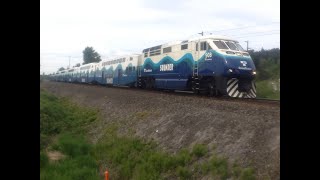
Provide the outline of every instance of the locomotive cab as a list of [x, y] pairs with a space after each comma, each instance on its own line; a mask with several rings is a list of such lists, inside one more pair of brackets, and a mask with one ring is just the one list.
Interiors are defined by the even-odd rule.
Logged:
[[199, 73], [198, 71], [200, 82], [198, 83], [202, 84], [202, 88], [207, 88], [210, 94], [218, 94], [225, 95], [230, 97], [249, 98], [256, 98], [256, 89], [255, 85], [254, 80], [256, 73], [256, 68], [248, 52], [245, 51], [241, 46], [238, 41], [225, 37], [213, 36], [215, 37], [208, 37], [205, 41], [207, 45], [207, 49], [203, 53], [203, 57], [198, 59]]
[[223, 59], [225, 60], [225, 64], [224, 71], [222, 74], [223, 78], [223, 83], [224, 87], [221, 87], [220, 91], [221, 91], [228, 96], [232, 97], [236, 97], [255, 98], [256, 96], [256, 89], [255, 85], [254, 80], [256, 73], [256, 68], [248, 52], [245, 51], [241, 46], [238, 41], [230, 40], [213, 40], [212, 42], [218, 49], [217, 51], [223, 55]]

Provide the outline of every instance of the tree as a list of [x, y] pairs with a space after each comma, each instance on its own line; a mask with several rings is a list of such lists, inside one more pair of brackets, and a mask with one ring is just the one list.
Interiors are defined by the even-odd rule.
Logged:
[[280, 75], [280, 50], [279, 48], [275, 48], [268, 50], [266, 50], [262, 48], [260, 51], [249, 51], [251, 58], [252, 58], [257, 69], [257, 79], [260, 80], [275, 79], [279, 79]]
[[60, 67], [58, 71], [61, 71], [66, 69], [64, 67]]
[[86, 47], [83, 51], [83, 65], [86, 64], [94, 62], [100, 62], [101, 60], [101, 59], [100, 55], [96, 52], [95, 51], [93, 48], [94, 47]]
[[80, 67], [80, 63], [78, 63], [74, 66], [76, 67]]

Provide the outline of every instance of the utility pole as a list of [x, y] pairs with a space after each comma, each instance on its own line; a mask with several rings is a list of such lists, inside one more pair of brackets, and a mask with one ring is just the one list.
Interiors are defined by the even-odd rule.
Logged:
[[201, 33], [197, 33], [200, 34], [203, 36], [203, 30]]
[[247, 50], [248, 52], [248, 47], [249, 41], [245, 41], [247, 44]]

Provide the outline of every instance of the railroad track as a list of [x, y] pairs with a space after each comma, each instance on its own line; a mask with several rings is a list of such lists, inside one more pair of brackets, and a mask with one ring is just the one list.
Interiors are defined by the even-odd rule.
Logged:
[[73, 83], [65, 82], [61, 82], [59, 83], [74, 84], [82, 86], [92, 86], [104, 88], [113, 88], [113, 89], [117, 88], [126, 89], [132, 91], [142, 91], [151, 93], [176, 95], [179, 96], [191, 96], [199, 98], [203, 98], [207, 99], [210, 98], [216, 100], [232, 101], [245, 102], [259, 103], [276, 104], [280, 104], [280, 100], [271, 99], [263, 98], [256, 98], [252, 99], [248, 98], [236, 98], [224, 96], [218, 97], [214, 97], [210, 96], [205, 93], [196, 94], [191, 91], [168, 90], [162, 90], [146, 89], [132, 88], [124, 86], [109, 86], [107, 87], [102, 85], [96, 84], [89, 84]]

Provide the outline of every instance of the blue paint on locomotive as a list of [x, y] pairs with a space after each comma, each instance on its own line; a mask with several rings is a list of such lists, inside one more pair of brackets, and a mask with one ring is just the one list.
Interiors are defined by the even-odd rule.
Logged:
[[[176, 61], [169, 56], [166, 56], [159, 61], [158, 63], [154, 63], [151, 58], [147, 58], [144, 62], [141, 69], [141, 76], [144, 77], [151, 77], [155, 78], [155, 84], [156, 88], [173, 89], [184, 89], [187, 85], [188, 78], [192, 75], [193, 69], [194, 61], [193, 57], [191, 53], [186, 53], [186, 54]], [[160, 66], [165, 64], [173, 64], [171, 69], [169, 69], [161, 71]]]

